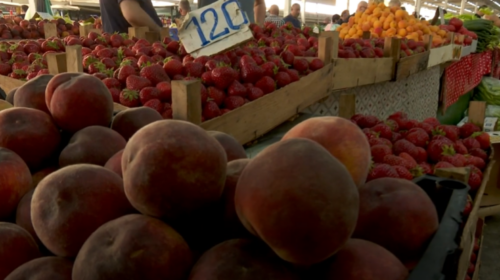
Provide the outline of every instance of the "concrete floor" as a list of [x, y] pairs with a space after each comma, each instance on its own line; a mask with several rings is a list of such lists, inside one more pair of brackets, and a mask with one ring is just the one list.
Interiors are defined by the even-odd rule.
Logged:
[[500, 214], [495, 216], [489, 217], [486, 220], [486, 226], [484, 232], [483, 249], [481, 258], [480, 275], [480, 280], [499, 280], [500, 278]]

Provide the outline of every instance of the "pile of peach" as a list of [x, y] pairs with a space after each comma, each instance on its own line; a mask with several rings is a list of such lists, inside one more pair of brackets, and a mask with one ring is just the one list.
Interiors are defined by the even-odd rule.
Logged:
[[[335, 117], [311, 118], [292, 128], [280, 141], [268, 147], [253, 159], [248, 159], [242, 146], [231, 136], [218, 132], [207, 132], [192, 123], [174, 120], [163, 120], [159, 113], [148, 107], [127, 109], [113, 117], [113, 103], [108, 90], [99, 79], [89, 75], [64, 73], [55, 76], [46, 83], [44, 92], [35, 96], [29, 90], [17, 89], [15, 99], [22, 100], [28, 97], [34, 102], [16, 102], [16, 107], [0, 110], [0, 221], [0, 278], [8, 280], [25, 279], [62, 279], [85, 280], [114, 279], [224, 280], [305, 279], [369, 279], [404, 280], [418, 261], [438, 227], [438, 217], [432, 201], [422, 189], [410, 181], [393, 178], [383, 178], [366, 182], [371, 162], [370, 145], [361, 129], [349, 120]], [[37, 109], [43, 103], [45, 110]]]

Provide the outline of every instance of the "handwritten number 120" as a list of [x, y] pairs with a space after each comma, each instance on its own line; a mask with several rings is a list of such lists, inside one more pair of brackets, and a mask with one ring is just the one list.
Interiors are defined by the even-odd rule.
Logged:
[[[230, 0], [222, 4], [221, 8], [224, 16], [226, 20], [228, 26], [233, 30], [239, 30], [242, 24], [248, 24], [248, 19], [246, 15], [242, 10], [240, 5], [238, 1], [234, 0]], [[214, 34], [218, 24], [218, 15], [214, 8], [209, 8], [202, 12], [200, 16], [201, 23], [206, 23], [206, 14], [209, 12], [213, 14], [214, 18], [214, 24], [211, 30], [210, 35], [210, 40], [215, 40], [225, 35], [229, 34], [230, 30], [226, 27], [220, 33]], [[243, 23], [235, 26], [227, 10], [227, 5], [231, 3], [236, 3], [243, 17]], [[188, 23], [186, 29], [192, 22], [195, 26], [201, 40], [202, 46], [208, 45], [211, 41], [207, 40], [207, 39], [203, 33], [200, 23], [196, 17], [192, 17]]]

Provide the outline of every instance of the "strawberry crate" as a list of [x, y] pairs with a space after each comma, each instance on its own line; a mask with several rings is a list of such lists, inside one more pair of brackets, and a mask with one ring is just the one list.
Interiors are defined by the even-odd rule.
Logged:
[[444, 41], [440, 46], [433, 48], [430, 49], [429, 58], [427, 68], [430, 68], [441, 64], [452, 60], [453, 54], [453, 44], [450, 43], [453, 39], [453, 33], [448, 33], [448, 37], [450, 41], [446, 45]]
[[398, 81], [409, 77], [410, 76], [428, 69], [428, 65], [430, 54], [430, 48], [432, 41], [432, 37], [427, 35], [424, 38], [425, 47], [425, 51], [421, 53], [414, 54], [410, 56], [400, 58], [401, 46], [401, 40], [393, 37], [391, 41], [387, 40], [385, 47], [386, 49], [390, 49], [392, 53], [394, 58], [399, 58], [396, 63], [394, 73], [393, 80]]

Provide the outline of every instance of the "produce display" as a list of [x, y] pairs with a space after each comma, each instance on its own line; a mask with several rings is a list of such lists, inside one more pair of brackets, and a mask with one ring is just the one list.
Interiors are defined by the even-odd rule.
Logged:
[[449, 125], [441, 125], [437, 119], [429, 118], [421, 122], [408, 119], [405, 113], [397, 112], [389, 117], [385, 122], [380, 120], [374, 116], [356, 115], [352, 117], [352, 121], [362, 128], [371, 146], [371, 153], [374, 164], [371, 169], [368, 180], [373, 180], [378, 178], [387, 177], [401, 178], [411, 180], [424, 174], [433, 174], [436, 168], [470, 167], [471, 173], [468, 182], [473, 192], [480, 187], [488, 158], [488, 153], [490, 146], [490, 138], [488, 133], [484, 132], [477, 126], [471, 123], [467, 123], [460, 127]]
[[472, 40], [477, 40], [478, 38], [477, 34], [474, 32], [470, 31], [465, 27], [463, 22], [459, 19], [455, 18], [453, 18], [449, 20], [448, 25], [440, 25], [440, 28], [456, 34], [457, 35], [465, 35], [465, 36], [462, 43], [462, 40], [461, 42], [458, 36], [455, 36], [454, 44], [463, 45], [467, 46], [472, 44]]
[[500, 29], [494, 26], [492, 21], [488, 20], [480, 19], [474, 19], [476, 20], [464, 21], [464, 26], [469, 30], [477, 34], [478, 44], [477, 48], [477, 52], [482, 52], [487, 49], [491, 49], [496, 46], [500, 43]]
[[[343, 40], [339, 43], [338, 58], [379, 58], [384, 57], [384, 39], [380, 38], [375, 39], [349, 39]], [[425, 52], [425, 44], [422, 42], [417, 42], [411, 39], [407, 40], [405, 39], [401, 41], [401, 45], [400, 58], [410, 56], [416, 54]]]
[[[13, 20], [8, 20], [4, 18], [0, 18], [0, 31], [1, 39], [35, 39], [44, 38], [44, 24], [50, 20], [35, 20], [37, 19], [26, 20], [15, 16]], [[62, 38], [72, 35], [79, 35], [79, 27], [80, 25], [78, 21], [68, 22], [61, 18], [60, 18], [49, 21], [56, 24], [57, 28], [58, 36]]]

